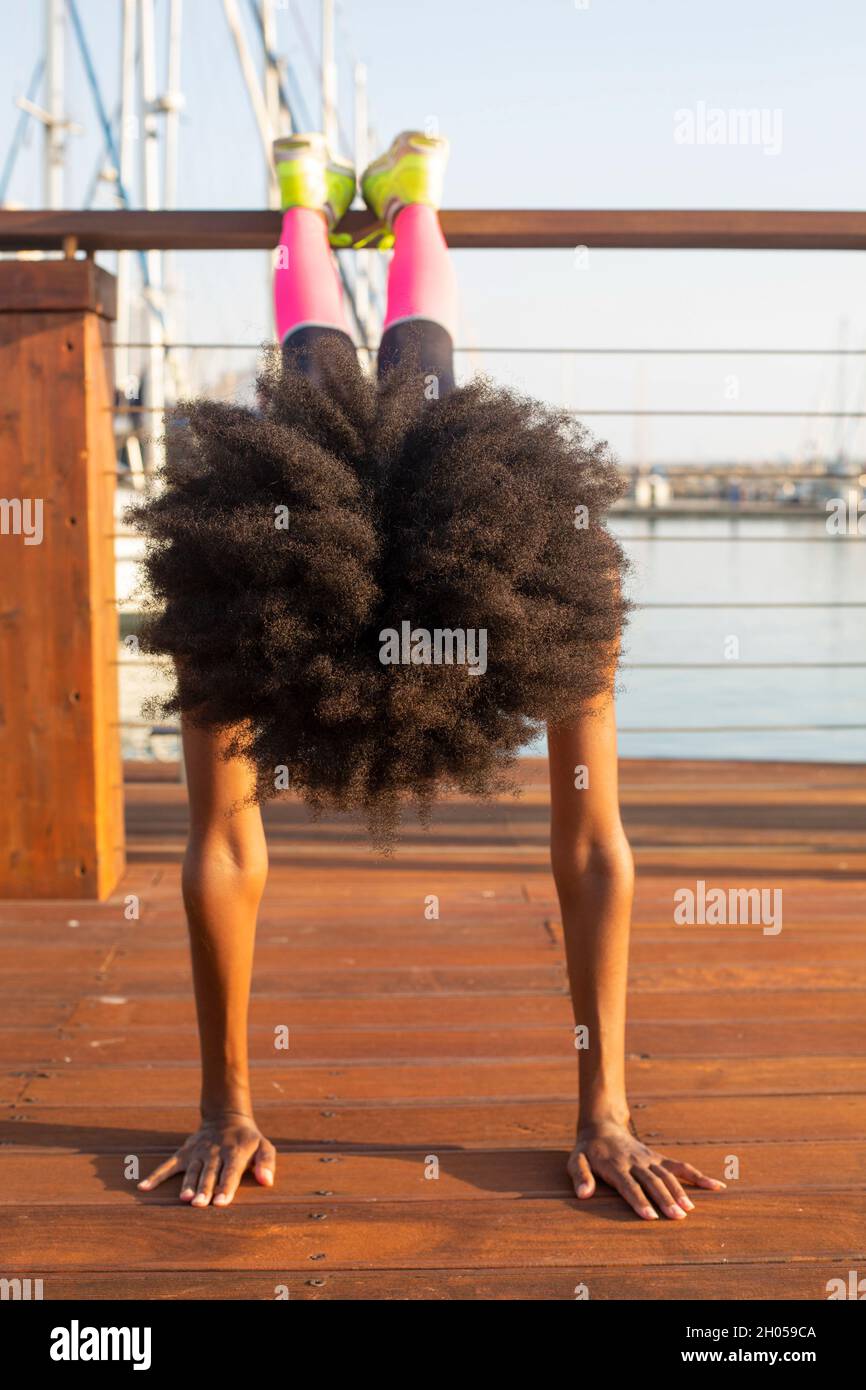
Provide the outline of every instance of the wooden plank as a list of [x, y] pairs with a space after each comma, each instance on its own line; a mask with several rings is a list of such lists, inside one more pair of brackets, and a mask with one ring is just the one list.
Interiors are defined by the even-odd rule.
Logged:
[[[285, 994], [288, 990], [307, 997], [345, 993], [347, 997], [377, 993], [450, 992], [475, 993], [532, 992], [536, 990], [561, 992], [565, 984], [564, 965], [560, 963], [521, 969], [491, 965], [484, 969], [426, 969], [421, 967], [375, 970], [346, 969], [299, 972], [280, 972], [264, 981], [264, 993]], [[146, 977], [134, 970], [119, 974], [98, 962], [92, 968], [66, 969], [60, 974], [56, 954], [44, 968], [19, 971], [10, 966], [3, 983], [10, 993], [40, 998], [67, 998], [74, 993], [84, 994], [98, 989], [125, 996], [133, 990], [138, 997], [164, 994], [167, 987], [189, 991], [189, 977], [179, 973], [170, 980], [162, 971]], [[832, 977], [829, 984], [856, 983], [857, 975], [849, 966], [823, 972]], [[688, 988], [688, 983], [674, 983], [671, 988]]]
[[[417, 1201], [506, 1201], [574, 1196], [566, 1168], [567, 1151], [531, 1149], [446, 1152], [438, 1156], [438, 1177], [430, 1177], [429, 1155], [424, 1149], [411, 1152], [348, 1153], [298, 1152], [283, 1155], [277, 1167], [278, 1202], [308, 1202], [318, 1195], [326, 1195], [330, 1202]], [[115, 1206], [139, 1201], [151, 1205], [172, 1205], [178, 1201], [180, 1176], [147, 1193], [138, 1193], [126, 1154], [17, 1152], [0, 1150], [0, 1204]], [[863, 1187], [866, 1180], [866, 1143], [826, 1142], [740, 1145], [739, 1150], [740, 1178], [729, 1186], [749, 1193], [784, 1190], [796, 1193], [817, 1189], [836, 1192]], [[671, 1156], [681, 1155], [710, 1175], [724, 1174], [729, 1150], [723, 1145], [676, 1146], [669, 1148]], [[237, 1201], [262, 1205], [273, 1202], [273, 1192], [246, 1178]], [[167, 1149], [158, 1154], [149, 1154], [139, 1168], [140, 1177], [172, 1152]]]
[[117, 952], [111, 943], [95, 943], [91, 945], [71, 943], [60, 952], [56, 950], [43, 950], [35, 940], [32, 945], [26, 947], [16, 946], [10, 947], [0, 946], [0, 968], [7, 967], [8, 971], [3, 971], [4, 992], [18, 993], [18, 989], [10, 990], [7, 981], [14, 976], [18, 978], [25, 977], [32, 970], [38, 977], [44, 973], [49, 962], [54, 960], [65, 976], [83, 975], [107, 968], [114, 960]]
[[89, 258], [73, 259], [49, 262], [47, 271], [45, 261], [16, 260], [3, 264], [0, 270], [0, 313], [91, 312], [110, 321], [116, 320], [116, 278]]
[[[866, 250], [866, 214], [857, 211], [625, 209], [605, 210], [473, 209], [443, 211], [442, 222], [447, 241], [454, 248], [523, 248], [591, 246], [599, 247]], [[76, 236], [79, 247], [88, 251], [122, 249], [270, 249], [279, 240], [280, 214], [266, 211], [85, 211], [69, 209], [57, 211], [0, 211], [0, 250], [61, 249], [64, 236]], [[349, 212], [339, 227], [357, 236], [372, 225], [368, 212]]]
[[[742, 799], [782, 791], [795, 791], [802, 796], [815, 797], [827, 793], [864, 794], [861, 764], [837, 762], [830, 763], [785, 761], [766, 759], [755, 762], [686, 758], [667, 759], [626, 757], [621, 760], [621, 791], [625, 796], [633, 792], [664, 794], [673, 789], [687, 789], [692, 796], [732, 792]], [[548, 793], [548, 775], [546, 757], [534, 756], [521, 757], [514, 771], [521, 788], [521, 797], [544, 800]], [[166, 768], [173, 773], [168, 780], [181, 781], [176, 761], [159, 764], [152, 780], [162, 781]], [[448, 790], [443, 796], [447, 803], [474, 805], [472, 801], [458, 792]], [[153, 764], [133, 764], [140, 770]]]
[[[292, 1062], [395, 1062], [399, 1059], [485, 1059], [573, 1059], [573, 1025], [565, 1018], [558, 1027], [508, 1025], [469, 1029], [451, 1025], [424, 1030], [405, 1025], [377, 1031], [374, 1027], [320, 1029], [295, 1022], [294, 1010], [286, 1000], [270, 1003], [270, 1022], [253, 1026], [250, 1031], [250, 1057], [257, 1062], [273, 1062], [283, 1057]], [[831, 1060], [831, 1066], [853, 1053], [866, 1056], [866, 1017], [714, 1023], [672, 1021], [632, 1024], [627, 1031], [627, 1051], [641, 1056], [696, 1059], [813, 1057]], [[0, 1032], [0, 1066], [42, 1064], [100, 1068], [119, 1064], [195, 1062], [199, 1056], [197, 1032], [191, 1024], [183, 1031], [157, 1028], [84, 1030], [6, 1029]], [[288, 1050], [277, 1053], [275, 1029], [288, 1029]]]
[[[863, 788], [862, 765], [857, 764], [784, 761], [770, 758], [756, 762], [684, 758], [673, 759], [631, 758], [624, 761], [626, 787], [640, 786], [652, 790], [672, 784], [699, 791], [709, 786], [733, 786], [743, 796], [770, 786], [783, 786], [808, 791], [823, 788]], [[543, 782], [546, 760], [539, 758], [527, 761], [527, 776], [535, 783]]]
[[[79, 1000], [62, 1001], [58, 1000], [31, 999], [0, 994], [0, 1011], [2, 1011], [3, 1028], [20, 1028], [45, 1030], [42, 1036], [53, 1036], [50, 1031], [69, 1020], [76, 1008], [81, 1006]], [[0, 1030], [0, 1039], [4, 1034]]]
[[19, 1072], [10, 1072], [4, 1075], [0, 1075], [0, 1106], [11, 1106], [18, 1101], [26, 1089], [29, 1073], [23, 1070]]
[[[549, 951], [554, 940], [550, 930], [545, 930], [545, 916], [536, 912], [535, 919], [511, 923], [465, 920], [460, 924], [432, 923], [427, 933], [419, 921], [395, 914], [392, 921], [312, 924], [296, 930], [282, 921], [267, 920], [258, 928], [257, 939], [259, 950], [291, 945], [295, 949], [315, 948], [322, 953], [368, 950], [371, 946], [393, 947], [413, 934], [431, 945], [447, 946], [453, 943], [481, 946], [489, 952], [505, 948], [533, 948], [541, 945]], [[65, 924], [37, 930], [30, 924], [0, 929], [0, 959], [5, 955], [23, 968], [29, 960], [41, 966], [40, 954], [49, 951], [69, 952], [86, 946], [121, 947], [125, 953], [165, 952], [165, 963], [181, 965], [188, 950], [185, 927], [179, 919], [140, 904], [140, 918], [134, 922], [120, 920], [73, 928]]]
[[45, 1208], [24, 1206], [0, 1209], [0, 1237], [7, 1272], [62, 1269], [125, 1270], [255, 1269], [266, 1263], [294, 1270], [327, 1269], [329, 1264], [360, 1269], [462, 1268], [471, 1264], [495, 1268], [652, 1267], [665, 1261], [714, 1266], [746, 1261], [754, 1265], [821, 1257], [831, 1263], [866, 1259], [866, 1194], [852, 1193], [829, 1203], [822, 1194], [806, 1193], [794, 1202], [788, 1194], [728, 1194], [702, 1194], [701, 1206], [684, 1221], [642, 1222], [615, 1196], [584, 1202], [567, 1199], [512, 1201], [338, 1204], [317, 1197], [305, 1206], [280, 1203], [276, 1192], [267, 1208], [236, 1203], [224, 1210], [210, 1208], [204, 1213], [183, 1206], [129, 1209], [52, 1207], [50, 1222], [40, 1218]]
[[[255, 980], [255, 994], [314, 998], [342, 994], [348, 998], [385, 994], [389, 995], [432, 994], [526, 995], [538, 992], [560, 994], [567, 983], [563, 963], [542, 966], [413, 967], [374, 969], [350, 967], [339, 970], [305, 970], [261, 972]], [[633, 968], [630, 975], [630, 995], [645, 992], [669, 994], [683, 992], [772, 990], [789, 991], [866, 989], [866, 965], [844, 963], [785, 965], [781, 951], [777, 967], [731, 963], [723, 956], [720, 964], [650, 965]], [[60, 979], [56, 961], [49, 967], [20, 971], [10, 968], [4, 983], [12, 993], [45, 999], [67, 998], [100, 989], [125, 998], [132, 992], [141, 999], [163, 996], [167, 991], [191, 989], [188, 974], [179, 972], [118, 970], [110, 967], [64, 971]]]
[[[739, 875], [742, 886], [754, 886], [755, 877], [771, 873], [776, 884], [780, 875], [814, 878], [823, 874], [831, 881], [862, 882], [866, 875], [866, 853], [844, 848], [789, 844], [771, 847], [737, 843], [715, 846], [670, 844], [657, 846], [634, 844], [635, 864], [647, 874], [671, 875], [678, 872], [688, 880]], [[544, 891], [543, 901], [554, 902], [549, 889], [549, 851], [541, 843], [527, 845], [517, 841], [486, 845], [483, 859], [466, 842], [451, 843], [428, 836], [414, 844], [408, 834], [404, 839], [405, 869], [417, 873], [447, 875], [474, 863], [485, 876], [507, 873], [515, 876], [538, 875]], [[269, 851], [272, 870], [285, 867], [328, 876], [369, 855], [369, 848], [359, 840], [357, 847], [338, 835], [332, 844], [310, 837], [273, 843]], [[181, 850], [167, 839], [148, 846], [147, 859], [154, 855], [166, 860], [181, 859]], [[140, 850], [131, 855], [132, 863], [139, 862]], [[445, 854], [453, 863], [443, 867]], [[371, 863], [369, 871], [371, 877], [377, 870]]]
[[[562, 928], [558, 911], [527, 905], [522, 916], [491, 911], [491, 904], [453, 907], [439, 922], [423, 923], [417, 903], [409, 911], [395, 906], [389, 893], [383, 893], [381, 902], [367, 913], [353, 913], [350, 922], [336, 914], [318, 921], [314, 909], [295, 897], [290, 920], [268, 893], [257, 934], [258, 949], [263, 952], [277, 946], [298, 950], [316, 948], [321, 954], [369, 952], [371, 948], [423, 947], [476, 946], [498, 954], [500, 948], [552, 949], [562, 944]], [[100, 921], [82, 921], [76, 915], [49, 923], [20, 921], [0, 925], [0, 957], [40, 965], [39, 952], [117, 946], [129, 954], [145, 950], [184, 954], [187, 950], [186, 928], [178, 904], [171, 910], [138, 898], [138, 919], [128, 920], [124, 915], [127, 904], [120, 904]], [[731, 944], [748, 948], [762, 933], [759, 925], [683, 927], [674, 923], [671, 902], [667, 915], [638, 916], [633, 925], [633, 938], [636, 948], [700, 937], [707, 944]], [[854, 951], [865, 930], [862, 919], [852, 914], [821, 922], [814, 916], [795, 921], [783, 918], [783, 931], [803, 945], [814, 941], [842, 945], [850, 937]]]
[[[434, 1058], [418, 1062], [391, 1059], [388, 1065], [356, 1063], [253, 1062], [252, 1087], [265, 1098], [290, 1097], [300, 1102], [423, 1101], [462, 1099], [568, 1098], [576, 1094], [577, 1063], [573, 1049], [570, 1056], [543, 1060], [485, 1061], [448, 1057], [442, 1065]], [[642, 1059], [627, 1059], [627, 1082], [632, 1098], [711, 1094], [723, 1096], [866, 1093], [866, 1059], [845, 1057], [790, 1058]], [[121, 1105], [127, 1099], [134, 1069], [113, 1066], [79, 1067], [71, 1064], [60, 1070], [52, 1068], [34, 1072], [23, 1093], [28, 1105]], [[199, 1068], [194, 1064], [150, 1065], [141, 1083], [143, 1100], [152, 1105], [181, 1103], [197, 1089]]]
[[[254, 981], [259, 988], [283, 978], [336, 970], [361, 971], [420, 969], [468, 969], [489, 968], [523, 970], [564, 960], [560, 942], [539, 932], [537, 940], [515, 945], [459, 940], [424, 940], [420, 932], [417, 938], [383, 945], [359, 941], [351, 947], [326, 948], [313, 941], [306, 945], [264, 943], [256, 949]], [[786, 966], [836, 964], [850, 966], [855, 976], [866, 968], [866, 936], [834, 935], [830, 932], [808, 935], [806, 929], [789, 936], [781, 946], [779, 937], [763, 935], [760, 927], [733, 931], [727, 936], [720, 930], [699, 927], [673, 929], [653, 940], [638, 936], [632, 944], [630, 958], [636, 973], [646, 966], [678, 964], [693, 950], [702, 967], [748, 967], [770, 971]], [[67, 970], [88, 969], [93, 961], [114, 977], [134, 977], [140, 988], [161, 981], [182, 983], [189, 975], [188, 953], [184, 942], [172, 947], [153, 947], [144, 936], [138, 945], [122, 941], [114, 947], [66, 945], [59, 960]], [[0, 947], [0, 967], [24, 976], [29, 969], [41, 974], [57, 953], [36, 943], [28, 947]]]
[[[571, 1002], [564, 986], [559, 993], [466, 995], [452, 994], [375, 995], [347, 998], [258, 995], [251, 1000], [251, 1029], [273, 1026], [274, 1010], [283, 1005], [293, 1026], [328, 1028], [463, 1026], [573, 1026]], [[861, 1023], [866, 1010], [866, 992], [853, 990], [754, 990], [735, 993], [699, 992], [692, 994], [636, 993], [629, 1001], [630, 1028], [645, 1022], [686, 1030], [694, 1022], [735, 1024], [831, 1021]], [[176, 1031], [180, 1046], [183, 1030], [195, 1027], [194, 1002], [188, 994], [164, 994], [142, 998], [118, 995], [87, 995], [79, 1000], [67, 1021], [70, 1026], [99, 1030], [170, 1028]], [[29, 1025], [25, 1000], [17, 1017], [8, 1022]], [[43, 1006], [61, 1011], [63, 1006]]]
[[[357, 1105], [325, 1103], [296, 1104], [286, 1097], [269, 1100], [257, 1089], [254, 1103], [259, 1124], [274, 1144], [285, 1149], [364, 1146], [419, 1149], [439, 1153], [448, 1148], [507, 1147], [564, 1148], [572, 1142], [575, 1122], [575, 1101], [555, 1100]], [[801, 1142], [820, 1134], [823, 1139], [856, 1142], [866, 1139], [866, 1095], [816, 1093], [808, 1096], [694, 1096], [637, 1100], [632, 1107], [639, 1134], [653, 1145], [716, 1143], [732, 1146], [746, 1142]], [[190, 1074], [186, 1103], [171, 1105], [125, 1101], [107, 1109], [102, 1103], [42, 1105], [27, 1101], [0, 1112], [0, 1143], [24, 1148], [147, 1153], [175, 1147], [199, 1126], [195, 1080]]]
[[[562, 925], [552, 911], [540, 913], [536, 921], [495, 923], [476, 920], [468, 910], [461, 913], [461, 925], [433, 924], [430, 933], [421, 932], [416, 921], [396, 914], [389, 922], [315, 923], [296, 930], [291, 924], [268, 917], [258, 928], [258, 948], [290, 947], [295, 950], [316, 947], [322, 954], [369, 952], [371, 947], [393, 948], [403, 941], [410, 947], [416, 938], [429, 947], [455, 944], [485, 948], [489, 956], [498, 954], [499, 947], [549, 948], [562, 942]], [[140, 920], [104, 923], [76, 927], [63, 923], [44, 927], [29, 923], [0, 929], [0, 952], [10, 964], [20, 960], [22, 970], [31, 961], [37, 969], [44, 965], [50, 951], [101, 947], [106, 952], [114, 946], [138, 955], [142, 950], [166, 952], [164, 964], [181, 963], [188, 948], [184, 924], [164, 911], [140, 902]], [[815, 940], [842, 948], [850, 937], [855, 951], [865, 929], [856, 920], [842, 919], [824, 924], [784, 922], [784, 933], [805, 945]], [[634, 946], [668, 945], [686, 939], [691, 941], [698, 932], [659, 920], [633, 923]], [[705, 944], [732, 944], [748, 947], [759, 933], [754, 927], [699, 928]]]
[[572, 1301], [579, 1295], [595, 1301], [744, 1300], [825, 1300], [831, 1278], [849, 1279], [844, 1261], [828, 1264], [828, 1260], [728, 1265], [673, 1264], [645, 1266], [637, 1269], [593, 1267], [589, 1274], [576, 1257], [572, 1268], [501, 1270], [486, 1267], [463, 1269], [354, 1271], [318, 1268], [297, 1273], [280, 1268], [243, 1271], [134, 1272], [123, 1270], [106, 1274], [90, 1271], [53, 1270], [43, 1281], [44, 1300], [268, 1300], [288, 1297], [292, 1300], [410, 1301], [433, 1300], [515, 1300]]
[[778, 967], [738, 964], [703, 965], [704, 952], [695, 958], [695, 964], [678, 967], [667, 965], [636, 966], [629, 974], [629, 990], [631, 995], [644, 991], [662, 992], [715, 990], [735, 991], [759, 988], [770, 990], [775, 986], [780, 990], [832, 990], [850, 987], [861, 989], [866, 987], [866, 971], [860, 965], [848, 964], [816, 963], [786, 964], [787, 950], [780, 953]]

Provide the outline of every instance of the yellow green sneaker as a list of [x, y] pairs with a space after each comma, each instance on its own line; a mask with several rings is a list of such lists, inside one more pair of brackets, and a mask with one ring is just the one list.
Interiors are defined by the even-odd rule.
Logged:
[[444, 176], [449, 150], [449, 143], [444, 137], [430, 136], [418, 131], [404, 131], [396, 137], [387, 151], [368, 166], [361, 177], [361, 191], [368, 208], [383, 222], [391, 228], [398, 212], [406, 205], [422, 203], [438, 209], [441, 205]]
[[353, 200], [356, 188], [355, 170], [349, 161], [331, 155], [324, 135], [318, 132], [294, 134], [273, 141], [273, 155], [283, 210], [293, 207], [307, 207], [324, 213], [331, 231], [341, 219]]

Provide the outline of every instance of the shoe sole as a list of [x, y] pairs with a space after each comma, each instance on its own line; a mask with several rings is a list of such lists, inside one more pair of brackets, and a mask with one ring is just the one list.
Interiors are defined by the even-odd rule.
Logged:
[[[325, 179], [328, 174], [351, 181], [351, 194], [348, 198], [344, 211], [350, 206], [357, 186], [355, 170], [350, 161], [330, 154], [324, 136], [318, 133], [291, 136], [279, 137], [272, 145], [273, 158], [278, 182], [282, 191], [279, 174], [280, 166], [286, 167], [301, 162], [305, 156], [311, 156], [314, 164], [322, 171], [322, 197], [315, 200], [326, 214], [331, 229], [339, 219], [334, 208], [325, 195]], [[302, 202], [289, 204], [289, 206], [308, 206]]]
[[391, 198], [382, 210], [382, 218], [388, 222], [406, 202], [431, 203], [429, 197], [424, 196], [430, 184], [431, 154], [439, 155], [440, 168], [433, 173], [441, 184], [449, 151], [449, 143], [445, 137], [432, 137], [419, 132], [407, 131], [397, 136], [387, 151], [369, 164], [360, 179], [361, 192], [370, 211], [377, 215], [364, 189], [371, 179], [391, 171], [402, 161], [401, 181], [406, 198]]

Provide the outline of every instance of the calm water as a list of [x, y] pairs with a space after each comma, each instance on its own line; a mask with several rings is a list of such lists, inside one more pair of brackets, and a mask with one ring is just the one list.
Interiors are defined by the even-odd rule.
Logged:
[[[628, 590], [635, 603], [725, 603], [726, 608], [647, 608], [633, 614], [623, 650], [625, 663], [720, 662], [720, 669], [673, 670], [622, 669], [618, 702], [622, 756], [866, 762], [866, 729], [831, 732], [687, 732], [698, 727], [866, 724], [866, 669], [821, 669], [813, 663], [866, 662], [866, 608], [736, 608], [735, 603], [866, 602], [866, 539], [828, 538], [822, 519], [749, 519], [738, 520], [617, 518], [613, 528], [619, 536], [652, 537], [625, 543], [634, 566]], [[152, 671], [121, 668], [122, 719], [139, 719], [142, 699], [152, 687]], [[147, 731], [129, 730], [124, 735], [125, 757], [176, 757], [176, 740], [167, 737], [152, 739]], [[802, 662], [805, 669], [749, 670], [753, 662]], [[627, 733], [629, 727], [666, 729], [664, 733]], [[527, 752], [544, 752], [543, 740]], [[738, 645], [739, 659], [725, 659]]]
[[[735, 603], [866, 602], [866, 536], [850, 541], [828, 536], [822, 519], [796, 518], [780, 520], [755, 517], [740, 520], [676, 519], [657, 521], [617, 517], [613, 528], [619, 536], [652, 537], [625, 543], [634, 567], [628, 590], [635, 603], [724, 603], [730, 607], [701, 609], [648, 608], [633, 614], [624, 645], [624, 663], [722, 663], [719, 669], [654, 670], [622, 669], [617, 705], [621, 728], [665, 728], [669, 733], [621, 733], [622, 756], [866, 762], [866, 730], [829, 732], [785, 732], [687, 733], [698, 726], [866, 724], [866, 669], [749, 670], [750, 662], [866, 663], [866, 608], [736, 608]], [[739, 659], [725, 659], [738, 646]]]

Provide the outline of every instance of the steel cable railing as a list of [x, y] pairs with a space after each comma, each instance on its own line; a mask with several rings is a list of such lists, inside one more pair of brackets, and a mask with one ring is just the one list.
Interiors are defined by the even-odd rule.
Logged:
[[[544, 355], [567, 356], [573, 355], [682, 356], [725, 355], [866, 357], [866, 349], [823, 348], [729, 347], [701, 347], [594, 346], [504, 345], [478, 346], [454, 345], [453, 352], [461, 354], [483, 354]], [[240, 351], [257, 351], [280, 346], [276, 341], [238, 342], [178, 342], [169, 345], [173, 349]], [[150, 345], [143, 342], [113, 342], [107, 345], [109, 350], [120, 348], [145, 350]], [[357, 345], [357, 352], [377, 356], [378, 348]]]
[[[655, 356], [866, 357], [866, 349], [823, 348], [663, 347], [564, 347], [501, 345], [475, 348], [459, 346], [457, 353], [541, 356]], [[663, 527], [666, 512], [660, 507], [647, 512], [648, 531], [615, 531], [622, 544], [657, 542], [777, 545], [856, 540], [862, 537], [821, 532], [794, 536], [770, 532], [746, 533], [740, 523], [760, 513], [714, 514], [711, 508], [699, 513], [701, 519], [728, 523], [723, 533], [667, 532]], [[692, 480], [759, 485], [780, 482], [820, 483], [835, 488], [861, 484], [864, 470], [849, 463], [831, 471], [710, 465], [702, 468], [668, 466], [665, 476], [670, 483]], [[866, 722], [843, 720], [836, 723], [819, 721], [683, 724], [621, 723], [620, 733], [642, 737], [669, 736], [714, 736], [756, 734], [828, 734], [866, 731]], [[866, 411], [805, 409], [628, 409], [595, 407], [571, 409], [574, 416], [617, 417], [855, 420], [866, 418]], [[866, 659], [827, 660], [705, 661], [626, 660], [620, 664], [623, 671], [685, 672], [700, 671], [853, 671], [866, 669]], [[866, 600], [795, 599], [791, 600], [685, 599], [681, 600], [650, 600], [634, 604], [634, 611], [801, 611], [866, 610]], [[125, 730], [149, 730], [153, 738], [180, 736], [179, 724], [121, 718], [120, 727]], [[187, 350], [261, 350], [263, 343], [173, 343]], [[165, 668], [166, 663], [158, 658], [119, 658], [115, 664], [119, 669]], [[123, 404], [111, 412], [119, 417], [142, 417], [155, 412], [150, 408]], [[133, 540], [135, 532], [114, 532], [114, 539]], [[637, 469], [624, 469], [631, 482], [641, 476]], [[127, 479], [130, 473], [119, 467], [112, 475]], [[359, 347], [358, 352], [374, 358], [376, 350]], [[146, 347], [129, 341], [126, 348]]]

